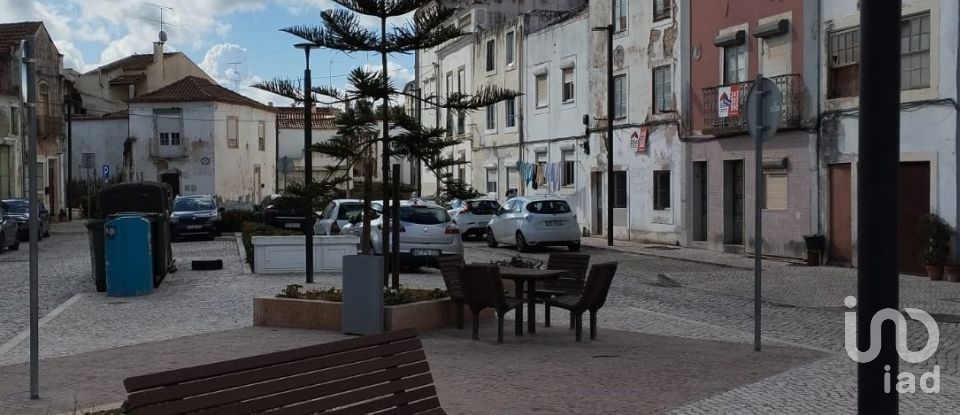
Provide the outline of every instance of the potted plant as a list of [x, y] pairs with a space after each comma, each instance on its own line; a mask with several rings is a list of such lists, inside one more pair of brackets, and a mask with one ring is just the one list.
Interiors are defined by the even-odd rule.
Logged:
[[960, 265], [954, 262], [950, 262], [944, 266], [944, 271], [945, 277], [948, 281], [953, 282], [960, 282]]
[[820, 234], [813, 234], [811, 235], [804, 235], [803, 238], [804, 238], [807, 251], [807, 264], [811, 266], [819, 266], [821, 263], [821, 256], [826, 244], [824, 235]]
[[949, 254], [949, 242], [954, 230], [945, 220], [936, 214], [930, 213], [921, 217], [917, 229], [918, 245], [920, 249], [920, 261], [926, 267], [927, 273], [931, 280], [941, 280], [943, 276], [943, 268]]

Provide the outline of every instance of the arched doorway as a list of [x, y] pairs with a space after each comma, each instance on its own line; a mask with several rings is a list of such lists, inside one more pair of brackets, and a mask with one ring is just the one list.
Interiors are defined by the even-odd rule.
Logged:
[[160, 174], [160, 181], [167, 184], [171, 187], [173, 196], [175, 197], [181, 195], [181, 176], [179, 171], [171, 171]]

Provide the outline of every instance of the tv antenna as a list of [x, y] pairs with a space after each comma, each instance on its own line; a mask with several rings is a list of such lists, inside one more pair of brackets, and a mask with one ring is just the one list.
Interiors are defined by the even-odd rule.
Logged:
[[150, 18], [143, 18], [143, 20], [160, 24], [159, 25], [160, 30], [159, 33], [159, 42], [164, 44], [167, 40], [167, 35], [164, 30], [164, 26], [178, 26], [175, 24], [169, 23], [164, 20], [164, 10], [171, 11], [175, 10], [171, 7], [159, 4], [146, 2], [145, 4], [159, 8], [160, 19]]
[[232, 83], [233, 81], [234, 90], [238, 90], [241, 77], [239, 69], [243, 62], [237, 61], [235, 62], [228, 62], [227, 65], [233, 66]]

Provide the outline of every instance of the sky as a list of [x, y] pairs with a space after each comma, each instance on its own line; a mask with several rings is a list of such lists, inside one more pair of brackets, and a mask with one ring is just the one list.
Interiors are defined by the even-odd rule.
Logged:
[[[250, 87], [257, 81], [279, 78], [302, 79], [305, 61], [303, 52], [291, 46], [304, 40], [278, 30], [285, 27], [300, 25], [320, 25], [320, 11], [337, 6], [329, 0], [0, 0], [0, 23], [42, 20], [60, 52], [64, 55], [64, 67], [75, 69], [82, 73], [132, 54], [151, 53], [158, 38], [161, 9], [168, 39], [164, 50], [183, 52], [222, 85], [264, 103], [272, 102], [276, 105], [290, 105], [290, 100]], [[346, 55], [340, 52], [321, 49], [310, 52], [313, 85], [330, 83], [340, 88], [345, 86], [345, 74], [359, 66], [380, 69], [380, 56], [363, 54]], [[414, 78], [414, 60], [412, 55], [390, 55], [387, 66], [398, 87]], [[403, 24], [404, 18], [391, 20], [390, 24]], [[374, 26], [379, 25], [373, 20], [364, 20]]]

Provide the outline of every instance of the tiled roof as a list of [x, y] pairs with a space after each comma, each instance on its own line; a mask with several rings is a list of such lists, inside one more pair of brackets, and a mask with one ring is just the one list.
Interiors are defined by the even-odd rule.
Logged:
[[98, 115], [88, 114], [73, 115], [71, 120], [78, 121], [94, 120], [117, 119], [128, 119], [129, 115], [127, 110], [121, 110], [123, 111], [112, 112]]
[[[304, 122], [305, 119], [302, 107], [281, 107], [277, 109], [277, 121], [280, 129], [305, 129]], [[336, 121], [339, 111], [333, 108], [315, 108], [312, 114], [312, 128], [319, 129], [336, 129]]]
[[[149, 64], [153, 62], [153, 54], [134, 54], [102, 66], [86, 73], [89, 73], [99, 71], [107, 72], [117, 68], [122, 68], [126, 70], [136, 70], [145, 69]], [[167, 58], [177, 54], [180, 52], [170, 52], [164, 53], [164, 57]]]
[[0, 24], [0, 44], [4, 49], [10, 46], [16, 46], [28, 34], [35, 34], [42, 25], [42, 22], [19, 22], [17, 23], [12, 23]]
[[174, 83], [150, 93], [130, 99], [129, 103], [180, 102], [217, 102], [241, 105], [272, 111], [273, 109], [203, 78], [192, 76], [188, 76]]

